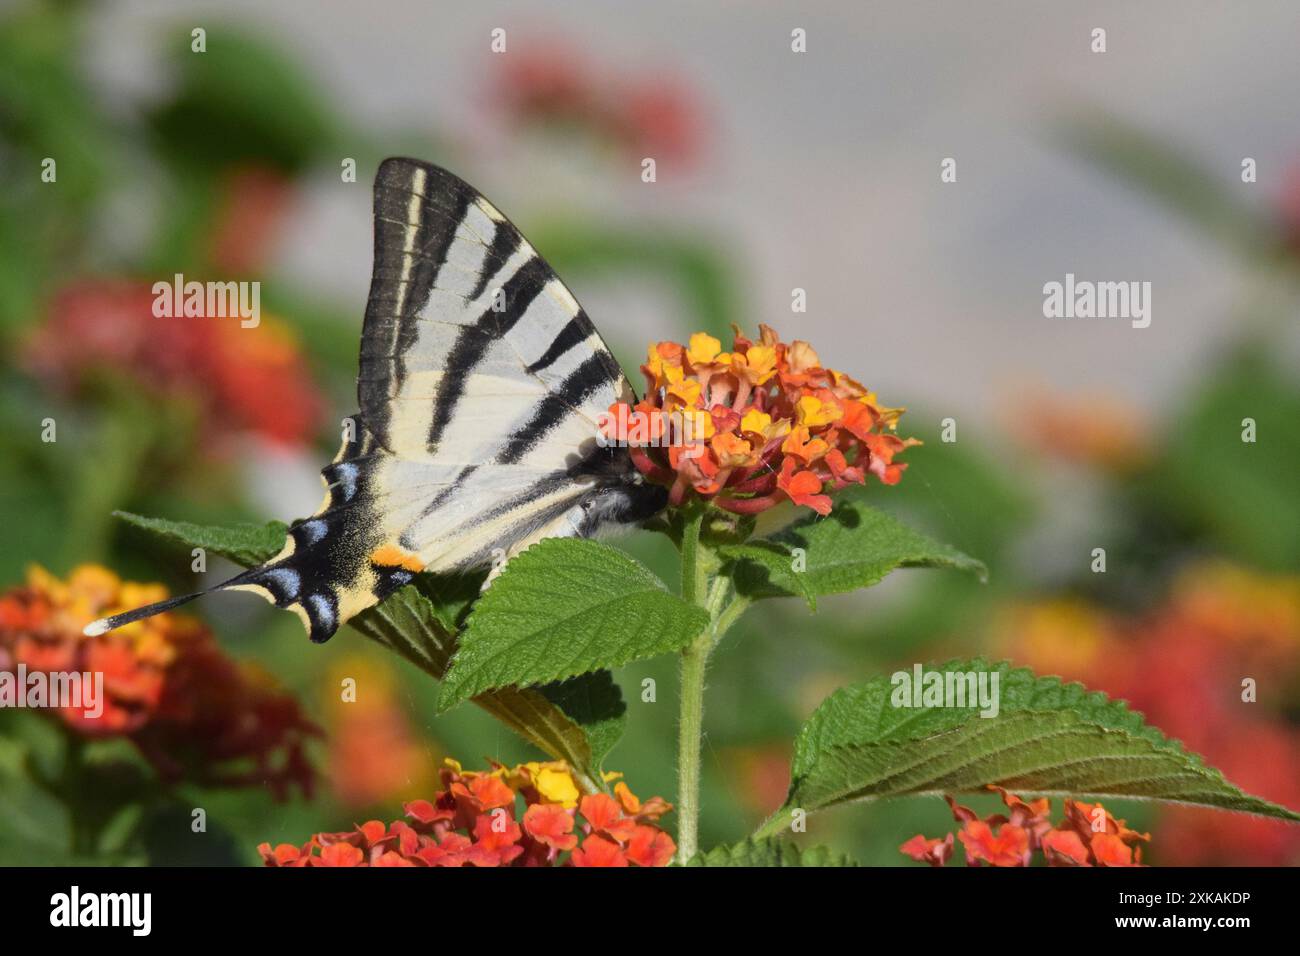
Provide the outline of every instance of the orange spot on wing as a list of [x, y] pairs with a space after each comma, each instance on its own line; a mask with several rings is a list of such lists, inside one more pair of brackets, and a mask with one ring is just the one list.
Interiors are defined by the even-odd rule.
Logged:
[[415, 554], [408, 552], [394, 544], [385, 544], [371, 553], [370, 559], [373, 564], [382, 567], [398, 567], [413, 572], [421, 572], [424, 567], [424, 562]]

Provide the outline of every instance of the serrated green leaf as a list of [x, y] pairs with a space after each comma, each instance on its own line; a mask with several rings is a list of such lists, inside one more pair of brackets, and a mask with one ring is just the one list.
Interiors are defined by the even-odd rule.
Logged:
[[986, 718], [974, 707], [895, 707], [894, 683], [884, 676], [836, 691], [816, 710], [797, 738], [789, 795], [781, 813], [798, 806], [809, 812], [852, 801], [908, 794], [980, 791], [991, 783], [1022, 794], [1141, 798], [1222, 808], [1300, 821], [1300, 814], [1241, 791], [1175, 740], [1165, 736], [1122, 702], [1053, 677], [1037, 677], [1028, 670], [974, 659], [924, 669], [944, 674], [968, 672], [998, 676], [998, 715]]
[[822, 846], [802, 848], [786, 840], [752, 838], [741, 843], [716, 847], [691, 859], [686, 865], [693, 867], [854, 867], [859, 865], [846, 855]]
[[114, 515], [132, 525], [189, 548], [199, 547], [211, 554], [219, 555], [245, 567], [261, 563], [280, 551], [285, 543], [287, 526], [280, 522], [271, 522], [264, 525], [245, 523], [228, 526], [207, 526], [186, 522], [146, 517], [118, 510]]
[[[725, 546], [719, 552], [737, 559], [736, 582], [738, 591], [751, 598], [837, 594], [874, 585], [895, 569], [903, 567], [949, 568], [974, 573], [983, 578], [988, 574], [983, 564], [953, 547], [937, 542], [864, 502], [865, 489], [846, 489], [836, 497], [832, 513], [824, 518], [811, 514], [767, 538], [756, 539], [743, 546]], [[790, 553], [801, 548], [806, 570], [796, 572], [787, 558], [780, 567], [776, 555]], [[752, 548], [765, 548], [771, 555], [759, 556]]]
[[457, 652], [443, 683], [439, 706], [442, 711], [471, 696], [493, 688], [542, 684], [680, 649], [708, 627], [708, 614], [672, 595], [653, 573], [619, 550], [585, 539], [546, 539], [513, 558], [472, 609]]
[[[478, 695], [474, 702], [549, 756], [567, 761], [583, 778], [588, 790], [601, 787], [601, 762], [621, 736], [626, 723], [626, 705], [609, 671], [601, 670], [537, 689], [500, 688]], [[457, 624], [479, 592], [481, 575], [424, 575], [349, 621], [351, 627], [436, 678], [441, 679], [456, 648]], [[264, 562], [282, 548], [287, 527], [281, 523], [216, 527], [148, 518], [120, 512], [119, 516], [133, 525], [188, 547], [204, 547], [246, 567]]]
[[485, 692], [473, 698], [473, 702], [494, 716], [523, 739], [554, 758], [566, 761], [576, 772], [585, 791], [594, 792], [605, 788], [602, 776], [602, 762], [624, 733], [627, 721], [625, 704], [619, 687], [607, 669], [574, 677], [560, 685], [549, 685], [539, 688], [502, 688]]

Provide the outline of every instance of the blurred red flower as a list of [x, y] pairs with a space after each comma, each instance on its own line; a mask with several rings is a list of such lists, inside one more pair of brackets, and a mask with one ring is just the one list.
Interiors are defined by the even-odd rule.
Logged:
[[[1300, 690], [1300, 577], [1268, 575], [1221, 563], [1207, 563], [1190, 567], [1176, 579], [1167, 600], [1147, 613], [1130, 618], [1074, 601], [1046, 601], [1013, 609], [1001, 625], [1000, 651], [1041, 673], [1053, 673], [1127, 701], [1152, 724], [1203, 756], [1241, 788], [1287, 806], [1300, 806], [1300, 732], [1287, 716]], [[1161, 862], [1173, 865], [1289, 865], [1300, 861], [1300, 832], [1284, 822], [1199, 808], [1163, 807], [1159, 827]], [[1243, 700], [1246, 678], [1258, 682], [1258, 700]]]
[[[315, 834], [304, 845], [263, 843], [257, 848], [267, 866], [502, 866], [647, 867], [668, 865], [677, 849], [671, 837], [657, 826], [658, 819], [672, 807], [657, 797], [643, 803], [620, 781], [613, 796], [604, 793], [580, 796], [572, 771], [564, 762], [528, 763], [509, 768], [497, 765], [485, 772], [464, 771], [458, 762], [449, 759], [441, 772], [443, 787], [431, 800], [416, 800], [405, 803], [406, 819], [386, 825], [374, 820], [348, 831]], [[525, 806], [521, 824], [515, 817], [518, 800]]]
[[215, 269], [228, 274], [238, 275], [260, 272], [269, 258], [280, 228], [292, 206], [294, 191], [292, 180], [273, 168], [257, 166], [245, 166], [228, 170], [221, 181], [221, 194], [217, 217], [210, 241], [210, 258]]
[[1004, 416], [1008, 426], [1007, 431], [1019, 442], [1039, 454], [1117, 474], [1130, 473], [1144, 465], [1150, 456], [1150, 426], [1139, 409], [1106, 393], [1075, 396], [1064, 396], [1042, 388], [1020, 387]]
[[704, 126], [694, 97], [684, 83], [662, 75], [633, 77], [611, 70], [599, 70], [572, 48], [541, 50], [535, 45], [529, 48], [515, 49], [500, 59], [501, 69], [492, 88], [493, 99], [513, 120], [521, 124], [555, 124], [578, 127], [611, 142], [637, 158], [652, 157], [685, 166], [695, 161], [701, 149]]
[[45, 320], [24, 345], [24, 365], [51, 388], [74, 394], [105, 378], [123, 378], [149, 395], [193, 403], [199, 411], [205, 440], [249, 431], [290, 446], [305, 444], [315, 432], [325, 402], [309, 376], [306, 360], [288, 328], [265, 314], [255, 327], [243, 328], [238, 318], [156, 317], [153, 313], [154, 293], [148, 284], [126, 280], [85, 280], [66, 287], [53, 298]]
[[89, 738], [121, 736], [129, 738], [164, 779], [228, 787], [267, 786], [278, 800], [286, 798], [294, 786], [310, 796], [315, 777], [305, 751], [307, 739], [320, 731], [305, 717], [295, 699], [278, 688], [265, 672], [229, 658], [199, 621], [179, 614], [161, 614], [95, 637], [86, 637], [81, 630], [94, 619], [166, 598], [164, 587], [124, 582], [103, 566], [83, 565], [73, 571], [65, 583], [39, 568], [31, 568], [26, 584], [0, 594], [0, 670], [48, 675], [74, 673], [103, 675], [102, 712], [94, 716], [81, 706], [62, 706], [55, 712], [70, 732]]
[[[436, 780], [429, 768], [428, 746], [418, 738], [398, 698], [396, 675], [384, 665], [355, 655], [340, 661], [331, 671], [328, 727], [329, 773], [332, 791], [344, 806], [358, 808], [374, 806], [397, 798], [399, 794], [428, 789]], [[356, 700], [342, 700], [337, 691], [346, 677], [355, 681]]]
[[789, 744], [783, 742], [757, 744], [723, 749], [718, 753], [730, 776], [741, 782], [736, 796], [758, 822], [770, 815], [773, 808], [781, 805], [788, 793], [791, 750]]

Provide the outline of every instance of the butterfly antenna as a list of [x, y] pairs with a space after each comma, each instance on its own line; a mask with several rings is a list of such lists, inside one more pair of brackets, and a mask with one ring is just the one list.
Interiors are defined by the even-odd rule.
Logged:
[[219, 590], [242, 583], [248, 579], [259, 568], [244, 572], [227, 581], [201, 591], [171, 598], [118, 614], [96, 620], [87, 625], [83, 630], [83, 634], [88, 637], [96, 637], [126, 625], [173, 609], [186, 604], [198, 598]]
[[206, 592], [197, 593], [176, 597], [119, 614], [93, 621], [83, 629], [83, 634], [88, 637], [98, 636], [133, 622], [167, 611], [196, 599]]

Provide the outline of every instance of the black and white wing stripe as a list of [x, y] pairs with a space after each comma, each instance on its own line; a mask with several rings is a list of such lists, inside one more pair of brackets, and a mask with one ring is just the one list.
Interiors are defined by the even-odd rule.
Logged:
[[513, 225], [476, 191], [444, 169], [410, 160], [390, 159], [380, 167], [375, 186], [375, 263], [363, 334], [358, 392], [362, 412], [380, 444], [395, 455], [417, 458], [435, 455], [472, 462], [488, 461], [487, 450], [517, 461], [551, 430], [564, 426], [566, 414], [579, 414], [588, 430], [611, 402], [628, 399], [632, 392], [616, 361], [571, 293]]

